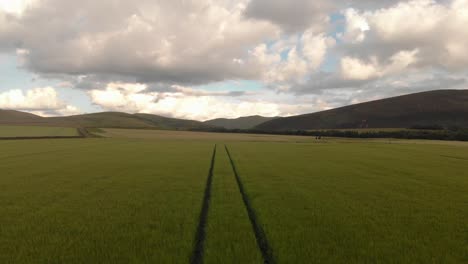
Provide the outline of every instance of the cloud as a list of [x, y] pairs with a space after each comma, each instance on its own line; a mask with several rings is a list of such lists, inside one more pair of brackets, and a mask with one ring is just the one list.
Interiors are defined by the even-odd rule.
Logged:
[[59, 116], [64, 116], [77, 115], [82, 113], [79, 108], [76, 107], [71, 105], [66, 105], [65, 108], [60, 109], [53, 111]]
[[301, 31], [312, 28], [316, 31], [322, 31], [328, 23], [328, 16], [333, 7], [330, 1], [316, 0], [298, 0], [282, 1], [260, 0], [251, 0], [245, 11], [245, 17], [269, 21], [280, 26], [287, 32], [294, 32]]
[[277, 36], [279, 29], [270, 23], [245, 19], [242, 14], [246, 6], [241, 2], [203, 0], [199, 1], [153, 1], [149, 0], [129, 1], [101, 0], [103, 1], [43, 0], [39, 4], [27, 9], [20, 15], [13, 15], [0, 12], [0, 47], [28, 51], [23, 54], [26, 67], [35, 72], [47, 74], [89, 75], [93, 74], [131, 77], [140, 82], [156, 82], [197, 84], [232, 79], [254, 79], [259, 73], [247, 65], [237, 63], [245, 59], [248, 54], [246, 47], [257, 45], [268, 39]]
[[395, 54], [389, 58], [388, 63], [384, 65], [380, 64], [376, 57], [371, 57], [370, 62], [365, 62], [359, 59], [345, 56], [341, 60], [341, 68], [342, 76], [346, 79], [364, 80], [381, 77], [391, 74], [399, 73], [406, 69], [417, 61], [416, 55], [418, 54], [419, 50], [415, 50], [411, 51], [401, 51]]
[[[178, 117], [202, 119], [216, 117], [233, 117], [244, 114], [285, 115], [318, 110], [351, 102], [353, 96], [359, 100], [428, 89], [463, 88], [466, 83], [468, 64], [468, 0], [385, 0], [381, 1], [361, 0], [317, 0], [270, 1], [264, 0], [185, 0], [163, 1], [141, 0], [133, 1], [111, 0], [38, 0], [13, 6], [13, 1], [0, 0], [0, 51], [17, 55], [20, 68], [33, 72], [41, 80], [56, 80], [62, 90], [76, 88], [89, 95], [93, 103], [107, 110], [154, 113]], [[199, 89], [201, 84], [219, 85], [225, 89], [226, 83], [239, 80], [254, 80], [265, 88], [254, 92], [237, 91], [239, 87], [217, 91]], [[56, 114], [77, 112], [74, 108], [63, 103], [60, 107], [50, 106]], [[13, 95], [9, 95], [9, 103], [13, 102]]]
[[0, 11], [4, 10], [2, 11], [9, 13], [17, 14], [21, 14], [25, 9], [34, 4], [35, 4], [36, 0], [0, 0]]
[[178, 85], [174, 85], [172, 86], [171, 87], [171, 91], [185, 95], [197, 97], [204, 96], [219, 96], [234, 97], [243, 96], [249, 94], [254, 94], [249, 92], [243, 91], [207, 91], [199, 89], [195, 89], [190, 87], [186, 87]]
[[362, 11], [356, 9], [356, 3], [352, 3], [352, 8], [347, 8], [341, 11], [345, 21], [342, 34], [337, 34], [338, 42], [326, 53], [336, 55], [337, 67], [331, 72], [309, 72], [302, 83], [290, 83], [288, 89], [282, 90], [300, 95], [309, 94], [320, 94], [324, 96], [325, 91], [345, 91], [349, 93], [353, 91], [356, 98], [363, 94], [370, 98], [381, 98], [385, 95], [391, 96], [425, 90], [435, 89], [466, 88], [466, 78], [468, 62], [463, 54], [468, 54], [466, 42], [468, 36], [462, 25], [466, 22], [468, 6], [468, 0], [440, 1], [414, 0], [412, 1], [387, 1], [379, 7], [361, 3]]
[[322, 33], [318, 33], [314, 34], [312, 30], [307, 30], [301, 34], [296, 34], [285, 40], [280, 40], [269, 45], [261, 44], [254, 48], [251, 52], [252, 59], [252, 64], [256, 65], [256, 68], [261, 69], [261, 79], [266, 83], [277, 87], [291, 83], [301, 82], [310, 74], [317, 70], [324, 61], [328, 50], [335, 45], [335, 40]]
[[403, 71], [397, 74], [390, 75], [377, 78], [363, 80], [351, 79], [343, 79], [341, 75], [337, 73], [318, 73], [306, 83], [294, 86], [290, 89], [297, 94], [298, 98], [306, 97], [311, 95], [322, 100], [335, 107], [372, 100], [412, 93], [440, 89], [466, 89], [468, 83], [467, 79], [468, 72], [452, 73], [436, 70], [422, 72], [408, 71]]
[[301, 37], [301, 43], [303, 56], [306, 58], [310, 66], [309, 66], [312, 71], [317, 70], [324, 61], [329, 48], [333, 47], [336, 43], [334, 38], [329, 37], [322, 33], [317, 34], [313, 34], [311, 30], [307, 30], [309, 31], [305, 31]]
[[[277, 79], [281, 80], [296, 79], [320, 66], [334, 40], [323, 32], [328, 8], [326, 2], [298, 1], [296, 6], [278, 1], [271, 4], [294, 8], [286, 12], [304, 10], [308, 11], [307, 21], [298, 31], [290, 32], [281, 25], [260, 19], [250, 19], [245, 16], [253, 6], [267, 4], [244, 1], [235, 2], [210, 0], [190, 1], [162, 1], [140, 0], [131, 2], [110, 0], [95, 1], [87, 0], [78, 2], [71, 0], [43, 0], [24, 11], [20, 16], [0, 12], [0, 49], [15, 51], [26, 68], [43, 76], [74, 80], [67, 80], [81, 88], [99, 87], [108, 82], [127, 82], [193, 85], [232, 80], [261, 80], [268, 76], [280, 75]], [[286, 47], [282, 50], [271, 50], [266, 43], [273, 42], [278, 46], [292, 40], [294, 47]], [[264, 45], [274, 59], [262, 60], [256, 51]], [[281, 51], [290, 53], [286, 61], [281, 58]], [[286, 17], [301, 18], [297, 14], [287, 13]]]
[[30, 111], [45, 112], [49, 112], [49, 115], [54, 115], [75, 114], [81, 112], [75, 107], [67, 104], [58, 98], [58, 95], [54, 88], [50, 87], [43, 88], [35, 88], [24, 92], [18, 89], [13, 90], [9, 90], [0, 94], [0, 108], [5, 109]]
[[360, 12], [354, 9], [349, 9], [345, 12], [346, 16], [346, 28], [343, 40], [349, 44], [344, 48], [347, 52], [361, 58], [374, 56], [381, 60], [386, 60], [398, 52], [418, 50], [418, 63], [413, 65], [423, 70], [427, 67], [440, 67], [455, 71], [468, 68], [468, 44], [468, 32], [465, 27], [468, 23], [468, 0], [455, 0], [448, 2], [438, 2], [430, 0], [414, 0], [400, 3], [388, 7], [371, 11]]
[[348, 42], [355, 43], [362, 42], [365, 38], [365, 33], [370, 29], [367, 21], [364, 17], [357, 13], [357, 11], [351, 8], [349, 8], [344, 12], [346, 23], [345, 31], [343, 35], [343, 39]]
[[[372, 0], [344, 0], [346, 1], [340, 0], [336, 0], [334, 4], [338, 6], [342, 9], [345, 9], [349, 7], [350, 7], [369, 10], [374, 10], [388, 7], [400, 3], [411, 1], [412, 0], [378, 0], [380, 1]], [[441, 0], [444, 1], [446, 0]]]
[[344, 79], [340, 73], [318, 72], [311, 75], [309, 79], [305, 82], [301, 83], [297, 83], [290, 86], [288, 91], [293, 93], [298, 96], [302, 96], [308, 94], [320, 94], [327, 90], [332, 90], [346, 88], [358, 89], [373, 80], [346, 79]]
[[[175, 86], [171, 92], [152, 92], [147, 90], [147, 85], [141, 84], [109, 83], [105, 89], [94, 90], [88, 91], [93, 103], [106, 110], [157, 114], [158, 115], [189, 119], [204, 120], [223, 117], [234, 118], [242, 116], [258, 114], [259, 115], [268, 116], [289, 115], [303, 113], [305, 106], [300, 104], [291, 104], [274, 102], [255, 98], [255, 95], [251, 96], [244, 94], [245, 98], [240, 99], [230, 96], [231, 92], [214, 92], [195, 90], [188, 87]], [[306, 109], [310, 109], [309, 105]]]

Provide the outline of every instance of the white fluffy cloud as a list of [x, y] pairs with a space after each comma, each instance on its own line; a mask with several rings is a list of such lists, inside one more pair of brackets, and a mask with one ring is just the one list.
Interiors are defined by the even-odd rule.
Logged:
[[[146, 83], [156, 82], [169, 84], [202, 84], [219, 81], [240, 79], [259, 80], [269, 79], [294, 80], [318, 68], [325, 58], [327, 50], [334, 40], [323, 32], [326, 28], [330, 6], [326, 1], [297, 0], [295, 4], [278, 1], [274, 2], [259, 0], [227, 1], [223, 0], [161, 1], [144, 0], [132, 1], [105, 0], [99, 1], [86, 0], [77, 2], [73, 0], [41, 0], [20, 14], [6, 14], [0, 10], [0, 49], [16, 51], [26, 67], [32, 71], [49, 76], [69, 75], [73, 76], [94, 75], [101, 79], [114, 79], [113, 81], [131, 80]], [[267, 48], [268, 56], [277, 56], [273, 59], [261, 60], [255, 51], [271, 42], [280, 43], [289, 38], [295, 42], [293, 47], [287, 47], [289, 54], [286, 59], [279, 54], [286, 51]], [[271, 19], [262, 18], [262, 14], [272, 13]], [[298, 15], [297, 11], [304, 12], [304, 16]]]
[[105, 0], [98, 1], [90, 0], [79, 1], [71, 0], [42, 0], [26, 10], [20, 15], [6, 14], [0, 11], [0, 47], [4, 49], [24, 49], [23, 58], [28, 68], [39, 73], [79, 75], [96, 74], [111, 76], [131, 77], [142, 82], [193, 83], [202, 83], [232, 79], [255, 79], [259, 73], [250, 65], [243, 65], [236, 62], [246, 61], [247, 49], [272, 38], [278, 37], [280, 29], [269, 22], [245, 19], [243, 13], [246, 7], [245, 1], [186, 0], [162, 1], [143, 0], [133, 1]]
[[51, 87], [46, 87], [44, 88], [37, 88], [29, 90], [25, 92], [21, 90], [9, 90], [0, 94], [0, 108], [3, 109], [22, 110], [29, 111], [49, 111], [51, 115], [55, 114], [53, 113], [62, 115], [67, 114], [74, 114], [79, 113], [79, 110], [75, 107], [67, 104], [58, 98], [58, 95], [55, 89]]
[[353, 50], [367, 56], [377, 56], [381, 59], [388, 58], [401, 51], [418, 50], [419, 63], [414, 66], [425, 67], [444, 67], [450, 70], [459, 70], [468, 68], [468, 32], [465, 27], [468, 23], [468, 0], [456, 0], [440, 3], [433, 0], [415, 0], [399, 3], [390, 7], [376, 10], [360, 12], [350, 8], [346, 12], [346, 32], [343, 39], [354, 44]]
[[365, 33], [370, 29], [367, 20], [362, 15], [358, 14], [356, 10], [349, 8], [344, 13], [346, 20], [346, 24], [345, 31], [343, 36], [345, 41], [353, 43], [362, 42], [365, 38]]
[[301, 38], [301, 43], [303, 56], [306, 58], [312, 70], [316, 70], [324, 61], [329, 48], [333, 47], [336, 43], [334, 38], [328, 37], [322, 33], [314, 35], [312, 31], [305, 31]]
[[[142, 0], [81, 0], [0, 0], [0, 51], [14, 54], [19, 58], [20, 66], [43, 78], [55, 79], [67, 86], [87, 91], [94, 104], [108, 110], [135, 112], [146, 112], [179, 117], [201, 119], [257, 114], [270, 115], [302, 113], [351, 102], [330, 91], [346, 90], [349, 95], [355, 94], [367, 98], [398, 94], [432, 88], [463, 88], [468, 70], [468, 0], [384, 0], [380, 1], [360, 0], [313, 0], [276, 1], [272, 0], [184, 0], [164, 1]], [[3, 105], [20, 105], [25, 109], [51, 109], [58, 114], [73, 113], [78, 110], [49, 95], [50, 101], [39, 107], [33, 106], [46, 100], [31, 92], [9, 91], [2, 94]], [[224, 91], [199, 90], [197, 86], [251, 79], [264, 86], [260, 95], [228, 88]], [[307, 102], [301, 101], [303, 95], [325, 96], [320, 100], [316, 98]]]
[[97, 89], [88, 91], [93, 103], [107, 110], [146, 113], [190, 119], [203, 120], [224, 117], [232, 118], [256, 114], [266, 116], [289, 115], [303, 113], [304, 105], [298, 105], [265, 101], [260, 99], [252, 100], [252, 98], [245, 100], [240, 100], [227, 96], [221, 92], [214, 92], [195, 90], [191, 88], [178, 86], [172, 87], [171, 92], [153, 92], [147, 91], [147, 86], [143, 84], [109, 83], [104, 90]]
[[9, 13], [18, 14], [20, 14], [28, 7], [36, 2], [36, 0], [0, 0], [0, 11], [2, 10]]
[[317, 70], [324, 61], [328, 50], [335, 45], [335, 40], [322, 33], [314, 33], [313, 30], [307, 30], [301, 34], [294, 35], [288, 39], [275, 42], [270, 45], [264, 44], [260, 44], [251, 51], [251, 59], [258, 69], [262, 69], [262, 80], [271, 85], [283, 85], [292, 82], [301, 82], [310, 74]]
[[377, 10], [377, 11], [365, 14], [371, 25], [379, 37], [388, 41], [399, 41], [410, 38], [416, 39], [428, 37], [426, 35], [433, 33], [447, 18], [448, 13], [451, 12], [450, 8], [440, 4], [433, 0], [416, 0], [404, 3], [403, 2], [389, 8]]
[[369, 62], [365, 62], [359, 59], [345, 56], [341, 60], [341, 71], [342, 75], [345, 79], [358, 80], [366, 80], [379, 77], [383, 77], [387, 75], [400, 73], [405, 70], [411, 65], [417, 62], [418, 49], [411, 51], [401, 51], [397, 53], [390, 57], [387, 64], [382, 65], [375, 56], [370, 58]]

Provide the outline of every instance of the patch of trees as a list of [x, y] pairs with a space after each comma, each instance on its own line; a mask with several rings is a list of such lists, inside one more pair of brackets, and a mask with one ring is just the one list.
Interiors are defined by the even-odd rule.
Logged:
[[443, 130], [444, 128], [443, 126], [439, 125], [414, 125], [410, 127], [410, 129], [425, 130]]

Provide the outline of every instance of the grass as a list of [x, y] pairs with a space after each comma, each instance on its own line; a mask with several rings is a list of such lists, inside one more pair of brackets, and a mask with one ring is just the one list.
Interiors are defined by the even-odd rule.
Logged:
[[178, 131], [156, 130], [146, 130], [124, 129], [103, 128], [101, 133], [97, 133], [103, 137], [118, 138], [149, 139], [158, 140], [169, 140], [192, 141], [226, 142], [233, 141], [242, 141], [255, 142], [259, 141], [274, 142], [310, 142], [314, 140], [313, 137], [293, 136], [272, 135], [260, 134], [223, 133], [203, 132]]
[[158, 142], [127, 140], [99, 139], [71, 139], [64, 141], [44, 140], [10, 141], [0, 142], [0, 172], [0, 243], [0, 263], [187, 263], [190, 257], [204, 188], [204, 183], [210, 162], [212, 144], [196, 143]]
[[468, 263], [468, 168], [468, 143], [429, 141], [340, 139], [315, 140], [311, 137], [226, 134], [140, 130], [104, 129], [92, 131], [110, 138], [51, 140], [0, 141], [0, 263], [188, 263], [193, 253], [214, 143], [218, 144], [214, 165], [203, 249], [203, 263], [263, 263], [262, 255], [256, 240], [256, 235], [224, 146], [228, 146], [257, 223], [262, 229], [277, 263]]
[[217, 152], [214, 169], [211, 203], [208, 218], [207, 234], [205, 252], [205, 263], [262, 263], [262, 257], [257, 247], [255, 236], [239, 191], [232, 168], [223, 145], [217, 147]]
[[76, 128], [64, 127], [52, 127], [30, 126], [6, 126], [0, 125], [0, 138], [5, 137], [55, 137], [59, 136], [63, 137], [72, 136], [77, 136], [79, 135]]
[[320, 144], [238, 143], [232, 145], [231, 149], [253, 205], [266, 233], [278, 263], [330, 263], [463, 263], [468, 261], [468, 226], [465, 221], [468, 217], [468, 152], [466, 148], [449, 146], [366, 143], [350, 144]]

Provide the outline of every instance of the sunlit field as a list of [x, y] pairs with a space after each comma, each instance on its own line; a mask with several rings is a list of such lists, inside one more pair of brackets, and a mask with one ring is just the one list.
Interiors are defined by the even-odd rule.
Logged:
[[87, 139], [0, 141], [0, 263], [310, 263], [464, 263], [468, 261], [467, 243], [468, 225], [468, 145], [430, 141], [321, 139], [301, 137], [136, 130], [105, 129], [99, 131], [104, 138]]
[[79, 136], [78, 132], [76, 128], [64, 127], [51, 127], [29, 126], [6, 126], [0, 125], [0, 138], [19, 137], [62, 137]]

